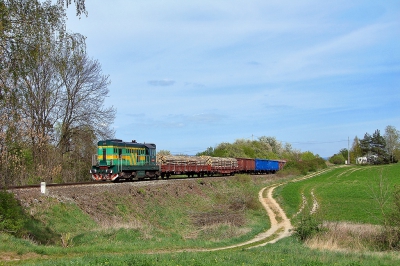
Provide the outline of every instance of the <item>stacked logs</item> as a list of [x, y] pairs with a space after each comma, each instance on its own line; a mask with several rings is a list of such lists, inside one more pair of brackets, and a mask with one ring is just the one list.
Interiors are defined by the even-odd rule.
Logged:
[[205, 165], [207, 164], [205, 159], [201, 157], [197, 156], [177, 155], [157, 155], [157, 162], [162, 164], [173, 165]]
[[213, 167], [237, 167], [238, 165], [237, 161], [235, 158], [231, 158], [213, 157], [207, 156], [207, 164], [211, 165]]
[[212, 156], [198, 156], [176, 155], [157, 155], [157, 162], [161, 164], [172, 165], [210, 165], [213, 167], [237, 167], [238, 165], [237, 160], [234, 158], [210, 157]]

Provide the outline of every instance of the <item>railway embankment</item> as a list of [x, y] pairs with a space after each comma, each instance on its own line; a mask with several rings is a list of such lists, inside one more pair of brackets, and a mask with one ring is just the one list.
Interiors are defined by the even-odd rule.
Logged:
[[[396, 261], [396, 257], [390, 256], [340, 253], [326, 253], [321, 257], [319, 251], [311, 251], [293, 238], [284, 238], [292, 233], [290, 219], [301, 207], [301, 201], [289, 217], [283, 212], [278, 203], [271, 195], [282, 192], [282, 178], [275, 175], [259, 176], [245, 176], [239, 175], [234, 177], [220, 177], [179, 180], [163, 180], [143, 182], [114, 183], [98, 183], [82, 186], [50, 187], [46, 194], [41, 194], [39, 188], [15, 189], [14, 193], [31, 219], [35, 223], [27, 241], [13, 239], [0, 234], [0, 260], [30, 260], [39, 261], [46, 259], [49, 263], [73, 260], [85, 265], [95, 262], [114, 263], [121, 265], [132, 262], [138, 263], [142, 261], [176, 266], [176, 262], [196, 262], [205, 265], [227, 262], [236, 265], [245, 263], [260, 264], [267, 262], [280, 263], [284, 260], [287, 265], [309, 264], [309, 262], [322, 262], [318, 265], [330, 265], [339, 261], [341, 265], [348, 265], [355, 261], [370, 266], [383, 259], [389, 263]], [[320, 208], [320, 190], [316, 188], [303, 195], [312, 203], [314, 212]], [[319, 176], [318, 172], [296, 179], [292, 178], [288, 184], [296, 184], [300, 181]], [[275, 245], [267, 245], [283, 238]]]
[[[176, 180], [159, 180], [139, 182], [113, 183], [93, 183], [93, 185], [84, 185], [48, 187], [45, 194], [41, 193], [40, 188], [14, 189], [13, 193], [27, 212], [41, 224], [50, 225], [48, 229], [53, 232], [52, 236], [60, 236], [60, 239], [48, 239], [49, 242], [62, 245], [62, 237], [68, 235], [70, 245], [77, 246], [76, 240], [78, 236], [92, 235], [94, 231], [103, 231], [133, 230], [138, 235], [132, 240], [142, 244], [148, 240], [148, 249], [165, 248], [165, 242], [155, 246], [150, 239], [158, 239], [162, 242], [169, 241], [167, 236], [176, 235], [179, 241], [173, 241], [169, 247], [173, 249], [188, 248], [211, 248], [225, 247], [239, 242], [243, 239], [249, 239], [265, 231], [271, 226], [267, 213], [260, 215], [262, 208], [258, 201], [258, 194], [261, 189], [275, 182], [280, 178], [275, 175], [265, 175], [251, 176], [239, 175], [232, 177], [219, 177]], [[146, 245], [138, 245], [135, 249], [146, 250]], [[75, 213], [75, 217], [70, 217], [70, 213]]]

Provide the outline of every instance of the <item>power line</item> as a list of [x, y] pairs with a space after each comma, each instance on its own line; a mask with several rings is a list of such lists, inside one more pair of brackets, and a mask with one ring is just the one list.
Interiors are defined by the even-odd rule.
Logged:
[[349, 140], [339, 140], [335, 141], [310, 141], [300, 142], [296, 142], [280, 141], [283, 142], [294, 144], [320, 144], [335, 143], [346, 142]]
[[[337, 140], [325, 141], [291, 141], [277, 140], [279, 139], [276, 140], [282, 143], [299, 144], [324, 144], [333, 143], [348, 142], [348, 139]], [[259, 138], [261, 138], [253, 135], [251, 136], [252, 142], [254, 137]]]

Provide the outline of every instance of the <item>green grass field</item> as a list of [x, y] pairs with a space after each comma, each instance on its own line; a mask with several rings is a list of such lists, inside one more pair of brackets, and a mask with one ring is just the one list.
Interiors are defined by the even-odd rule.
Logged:
[[7, 265], [53, 265], [113, 265], [144, 265], [148, 266], [153, 265], [178, 266], [206, 266], [213, 265], [230, 266], [235, 265], [246, 266], [279, 266], [290, 265], [297, 266], [301, 265], [314, 266], [328, 265], [345, 266], [355, 266], [398, 265], [400, 260], [396, 259], [397, 254], [383, 254], [377, 255], [366, 253], [359, 253], [337, 252], [314, 250], [305, 247], [293, 237], [284, 239], [273, 245], [268, 245], [264, 247], [246, 250], [231, 250], [211, 252], [180, 252], [176, 253], [172, 252], [148, 254], [122, 252], [106, 253], [99, 252], [92, 254], [61, 254], [52, 258], [37, 260], [30, 260], [22, 262], [12, 262]]
[[[275, 193], [289, 217], [294, 216], [302, 204], [302, 194], [306, 198], [308, 207], [312, 204], [312, 193], [313, 193], [325, 221], [347, 221], [357, 223], [381, 224], [382, 220], [382, 211], [388, 211], [393, 201], [391, 195], [396, 185], [400, 185], [400, 164], [391, 164], [393, 165], [375, 166], [354, 166], [335, 168], [320, 175], [300, 182], [291, 182], [283, 186], [279, 187]], [[387, 201], [381, 209], [380, 202]]]
[[[49, 199], [49, 207], [38, 212], [29, 226], [38, 230], [46, 237], [61, 237], [61, 241], [54, 241], [47, 244], [39, 244], [28, 239], [19, 239], [4, 233], [0, 233], [0, 258], [21, 256], [23, 260], [0, 260], [0, 265], [239, 265], [400, 265], [400, 259], [397, 253], [346, 252], [338, 252], [326, 250], [310, 249], [293, 236], [263, 247], [251, 249], [238, 248], [224, 251], [204, 252], [194, 251], [199, 249], [225, 246], [245, 241], [259, 232], [266, 230], [269, 224], [265, 212], [257, 203], [257, 193], [261, 188], [283, 180], [251, 179], [246, 176], [239, 176], [224, 181], [214, 181], [207, 179], [205, 186], [199, 178], [198, 185], [192, 189], [200, 189], [202, 196], [188, 194], [179, 198], [173, 195], [164, 194], [159, 198], [155, 198], [151, 190], [137, 189], [146, 203], [139, 211], [129, 204], [125, 204], [126, 198], [116, 196], [112, 199], [115, 209], [107, 209], [110, 215], [122, 217], [128, 222], [134, 218], [139, 221], [133, 228], [100, 229], [92, 219], [75, 205], [56, 202]], [[348, 221], [360, 223], [379, 224], [382, 218], [377, 200], [373, 195], [379, 195], [379, 184], [383, 183], [389, 194], [386, 208], [390, 207], [390, 193], [396, 185], [400, 185], [400, 164], [382, 166], [353, 166], [338, 168], [332, 168], [318, 176], [298, 182], [290, 182], [275, 189], [275, 196], [287, 213], [289, 218], [294, 216], [302, 206], [302, 194], [307, 200], [307, 204], [311, 206], [313, 201], [313, 194], [326, 221]], [[193, 223], [194, 219], [203, 222], [202, 216], [212, 214], [219, 218], [229, 214], [228, 209], [237, 214], [237, 208], [241, 211], [245, 210], [244, 216], [231, 216], [235, 219], [245, 218], [246, 223], [242, 225], [234, 225], [226, 222], [202, 227]], [[247, 230], [246, 233], [240, 232], [242, 228]]]

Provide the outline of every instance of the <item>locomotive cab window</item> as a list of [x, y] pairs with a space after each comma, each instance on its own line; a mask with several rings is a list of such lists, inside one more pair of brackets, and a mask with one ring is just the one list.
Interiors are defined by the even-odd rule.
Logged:
[[107, 149], [103, 148], [103, 155], [102, 153], [103, 157], [103, 161], [107, 160], [106, 159], [106, 150]]

